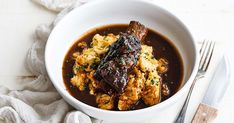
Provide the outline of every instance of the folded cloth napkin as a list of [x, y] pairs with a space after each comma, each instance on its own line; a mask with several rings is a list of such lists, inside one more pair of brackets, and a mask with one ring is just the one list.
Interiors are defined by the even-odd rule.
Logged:
[[4, 87], [0, 86], [0, 119], [7, 123], [57, 123], [61, 122], [70, 123], [99, 123], [104, 121], [102, 121], [91, 118], [85, 114], [72, 108], [71, 106], [64, 101], [54, 88], [51, 83], [47, 75], [44, 63], [44, 50], [47, 39], [51, 31], [58, 21], [67, 13], [73, 9], [87, 2], [88, 1], [70, 0], [31, 0], [42, 5], [48, 9], [54, 11], [58, 11], [62, 10], [58, 15], [56, 19], [49, 25], [45, 24], [37, 27], [35, 33], [35, 41], [29, 50], [27, 55], [26, 62], [27, 67], [37, 78], [24, 86], [23, 90], [10, 90]]

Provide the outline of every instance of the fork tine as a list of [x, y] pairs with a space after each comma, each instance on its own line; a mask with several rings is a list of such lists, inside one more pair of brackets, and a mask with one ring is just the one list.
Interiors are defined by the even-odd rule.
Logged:
[[203, 43], [202, 47], [200, 51], [201, 51], [201, 56], [199, 65], [199, 69], [201, 69], [203, 64], [204, 64], [206, 53], [208, 49], [207, 46], [208, 48], [209, 41], [206, 41], [206, 39]]
[[204, 72], [204, 68], [208, 55], [209, 55], [209, 51], [211, 48], [211, 46], [212, 42], [208, 41], [207, 42], [204, 53], [202, 54], [199, 66], [200, 70], [203, 70]]
[[211, 43], [209, 47], [207, 56], [203, 66], [205, 67], [201, 68], [205, 71], [207, 71], [208, 67], [212, 57], [215, 45], [215, 42], [211, 42]]
[[202, 43], [202, 45], [199, 52], [201, 54], [204, 49], [204, 45], [206, 41], [205, 39]]

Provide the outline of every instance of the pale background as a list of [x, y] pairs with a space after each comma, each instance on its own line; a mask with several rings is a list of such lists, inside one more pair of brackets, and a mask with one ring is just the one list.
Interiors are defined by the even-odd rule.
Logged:
[[[56, 14], [57, 13], [49, 11], [38, 5], [33, 3], [29, 0], [0, 0], [0, 71], [0, 84], [8, 87], [11, 89], [15, 89], [20, 90], [24, 84], [28, 81], [28, 77], [33, 76], [27, 70], [24, 64], [25, 57], [29, 48], [33, 42], [33, 33], [38, 24], [49, 23], [55, 18]], [[154, 2], [170, 11], [181, 19], [190, 30], [198, 44], [203, 40], [207, 39], [216, 41], [218, 45], [215, 53], [219, 54], [225, 50], [227, 50], [233, 65], [234, 57], [233, 55], [234, 51], [233, 45], [234, 45], [234, 0], [196, 0], [192, 1], [186, 0], [156, 0]], [[231, 79], [231, 83], [219, 107], [219, 114], [214, 123], [234, 123], [234, 86], [233, 79]], [[197, 106], [201, 100], [209, 81], [206, 78], [197, 83], [187, 113], [186, 121], [189, 122], [193, 116]], [[213, 61], [214, 65], [210, 68], [208, 76], [212, 73], [219, 55], [216, 55]], [[232, 71], [234, 71], [233, 66], [232, 64]]]

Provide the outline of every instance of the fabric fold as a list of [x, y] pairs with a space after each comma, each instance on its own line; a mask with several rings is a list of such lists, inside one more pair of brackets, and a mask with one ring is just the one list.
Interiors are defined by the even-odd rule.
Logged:
[[[77, 0], [31, 0], [45, 7], [50, 10], [60, 12], [55, 20], [50, 24], [43, 24], [38, 26], [35, 31], [34, 36], [34, 42], [28, 52], [25, 65], [26, 67], [35, 77], [34, 81], [29, 82], [24, 86], [23, 90], [10, 90], [6, 87], [0, 86], [0, 119], [7, 123], [57, 123], [61, 122], [70, 123], [91, 123], [92, 121], [90, 117], [83, 113], [79, 111], [75, 110], [67, 103], [62, 98], [55, 89], [52, 84], [47, 74], [44, 61], [44, 55], [45, 47], [46, 43], [51, 31], [58, 22], [69, 12], [75, 8], [87, 2], [86, 0], [81, 1]], [[94, 120], [95, 123], [102, 122], [98, 120]]]

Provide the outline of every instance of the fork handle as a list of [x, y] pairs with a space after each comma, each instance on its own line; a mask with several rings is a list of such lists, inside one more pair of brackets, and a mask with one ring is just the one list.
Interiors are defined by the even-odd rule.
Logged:
[[184, 120], [188, 104], [193, 90], [195, 84], [197, 80], [203, 77], [203, 75], [199, 74], [197, 74], [189, 90], [188, 94], [181, 110], [180, 111], [179, 116], [178, 114], [176, 121], [175, 119], [174, 123], [184, 123]]
[[217, 111], [218, 111], [217, 109], [205, 104], [201, 103], [200, 105], [199, 103], [199, 106], [194, 117], [192, 121], [192, 123], [210, 123], [215, 119], [217, 115]]

